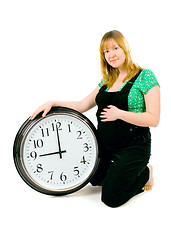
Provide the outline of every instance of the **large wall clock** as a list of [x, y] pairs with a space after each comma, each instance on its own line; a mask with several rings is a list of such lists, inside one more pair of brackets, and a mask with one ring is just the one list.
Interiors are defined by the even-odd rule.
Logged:
[[32, 121], [28, 119], [25, 121], [19, 130], [15, 138], [13, 149], [14, 162], [18, 172], [24, 181], [31, 187], [39, 192], [51, 195], [63, 195], [75, 192], [85, 186], [93, 176], [98, 166], [99, 161], [98, 156], [98, 145], [96, 129], [90, 120], [82, 114], [72, 109], [61, 107], [55, 107], [49, 112], [45, 118], [42, 118], [40, 114]]

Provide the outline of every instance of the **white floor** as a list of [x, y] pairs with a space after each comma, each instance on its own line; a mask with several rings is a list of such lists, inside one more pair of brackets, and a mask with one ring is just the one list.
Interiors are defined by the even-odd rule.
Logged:
[[[159, 169], [156, 165], [155, 174], [155, 186], [152, 191], [141, 194], [132, 199], [124, 205], [118, 208], [110, 208], [104, 205], [100, 200], [101, 194], [101, 187], [93, 187], [89, 184], [81, 190], [73, 194], [61, 197], [54, 197], [41, 194], [27, 186], [20, 177], [12, 164], [11, 170], [1, 169], [1, 178], [1, 227], [0, 236], [4, 236], [0, 239], [10, 239], [11, 235], [15, 239], [21, 240], [26, 239], [57, 239], [60, 235], [60, 239], [101, 239], [116, 239], [121, 240], [130, 239], [134, 240], [155, 239], [158, 237], [158, 239], [170, 240], [171, 236], [170, 229], [170, 209], [171, 197], [169, 185], [167, 183], [167, 176], [161, 178], [161, 173], [164, 169]], [[12, 176], [8, 180], [7, 172]]]

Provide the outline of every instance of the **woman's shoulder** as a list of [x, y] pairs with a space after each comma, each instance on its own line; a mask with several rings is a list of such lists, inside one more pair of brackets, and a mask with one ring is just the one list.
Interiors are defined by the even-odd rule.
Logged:
[[147, 79], [156, 78], [155, 74], [154, 73], [151, 69], [144, 69], [142, 70], [140, 75], [141, 75], [144, 79], [149, 78]]
[[148, 69], [143, 69], [137, 79], [136, 82], [135, 81], [137, 87], [141, 90], [143, 94], [145, 94], [153, 87], [157, 85], [159, 85], [158, 81], [155, 75], [152, 70]]

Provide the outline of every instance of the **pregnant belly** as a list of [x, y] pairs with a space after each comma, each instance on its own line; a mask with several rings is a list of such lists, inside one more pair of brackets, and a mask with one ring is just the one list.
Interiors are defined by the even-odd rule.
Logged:
[[125, 145], [131, 141], [134, 140], [135, 136], [135, 134], [134, 125], [127, 123], [121, 120], [115, 120], [117, 121], [109, 122], [103, 122], [99, 121], [98, 124], [98, 128], [99, 136], [101, 141], [105, 146], [107, 148], [117, 148]]

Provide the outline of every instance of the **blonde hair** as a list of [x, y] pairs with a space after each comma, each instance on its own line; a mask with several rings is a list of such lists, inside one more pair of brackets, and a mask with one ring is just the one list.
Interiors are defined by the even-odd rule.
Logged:
[[131, 57], [130, 48], [128, 43], [126, 39], [122, 33], [116, 30], [108, 32], [103, 36], [103, 37], [100, 44], [100, 54], [101, 70], [102, 76], [105, 81], [104, 85], [107, 85], [107, 87], [111, 87], [119, 76], [119, 70], [116, 68], [114, 68], [108, 64], [105, 58], [104, 54], [104, 50], [106, 47], [109, 41], [114, 39], [117, 43], [120, 48], [122, 48], [125, 54], [125, 59], [124, 66], [127, 71], [127, 75], [123, 80], [123, 82], [129, 81], [133, 77], [140, 71], [138, 70], [142, 70], [142, 68], [133, 62]]

